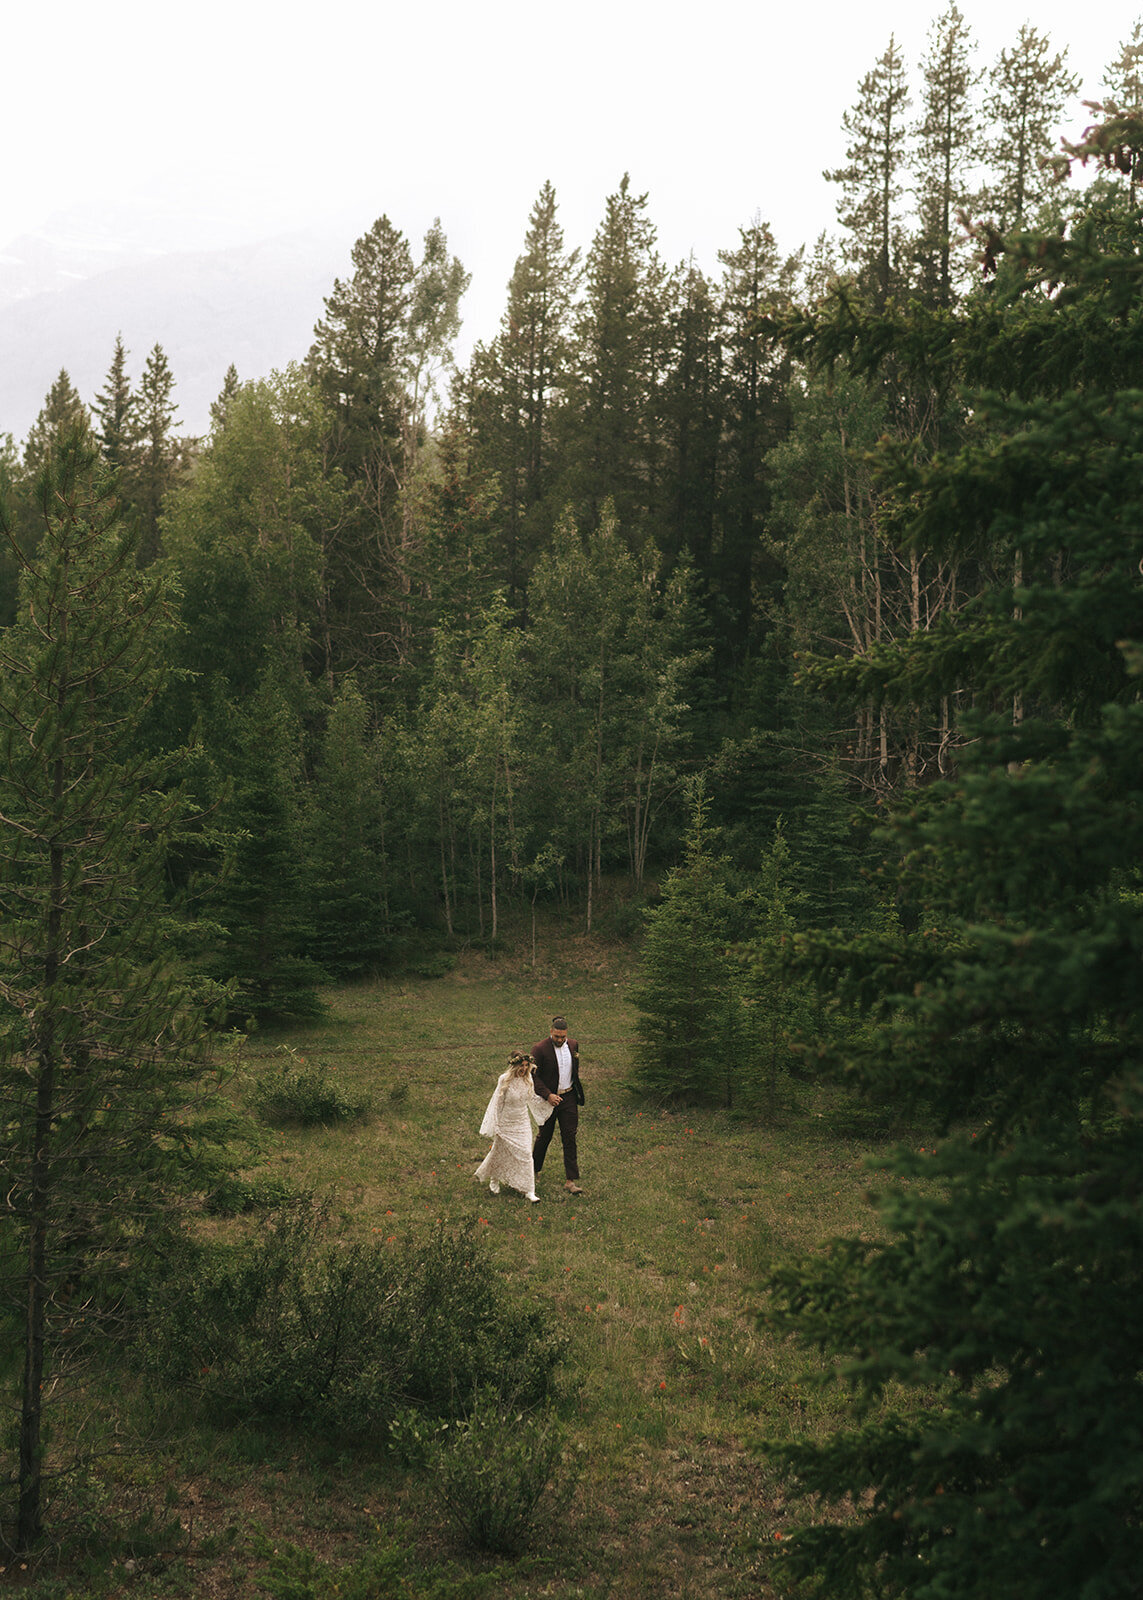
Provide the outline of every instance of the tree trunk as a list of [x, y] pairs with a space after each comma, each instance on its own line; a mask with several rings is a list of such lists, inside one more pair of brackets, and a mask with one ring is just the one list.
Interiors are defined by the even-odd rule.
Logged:
[[[25, 1317], [24, 1369], [18, 1446], [19, 1488], [16, 1538], [19, 1550], [31, 1549], [42, 1533], [42, 1419], [47, 1307], [47, 1247], [53, 1167], [49, 1152], [55, 1108], [56, 1046], [53, 1018], [50, 1007], [40, 1023], [37, 1047], [37, 1104], [30, 1174], [27, 1298]], [[59, 843], [50, 847], [50, 898], [44, 966], [45, 992], [50, 995], [58, 978], [61, 955], [64, 855]], [[53, 797], [57, 809], [62, 803], [66, 783], [63, 762], [56, 760], [53, 773]], [[57, 692], [61, 702], [66, 699], [67, 683], [62, 681]]]
[[440, 859], [442, 888], [447, 928], [450, 938], [454, 933], [450, 900], [448, 862], [446, 847], [446, 819], [445, 808], [442, 801], [440, 808], [440, 827], [439, 831], [440, 843]]
[[23, 1388], [19, 1430], [19, 1491], [16, 1547], [24, 1552], [36, 1544], [42, 1532], [42, 1418], [47, 1306], [47, 1242], [49, 1225], [51, 1165], [48, 1149], [51, 1138], [54, 1103], [55, 1061], [50, 1026], [39, 1053], [35, 1142], [30, 1174], [31, 1180]]
[[491, 937], [494, 945], [497, 937], [498, 927], [497, 874], [496, 837], [496, 786], [495, 777], [498, 772], [498, 767], [494, 767], [494, 779], [490, 810], [490, 891]]

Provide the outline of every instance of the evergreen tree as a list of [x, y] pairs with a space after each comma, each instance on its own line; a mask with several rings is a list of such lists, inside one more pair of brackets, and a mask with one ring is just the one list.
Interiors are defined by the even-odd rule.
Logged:
[[1135, 21], [1130, 37], [1121, 43], [1119, 56], [1106, 69], [1104, 85], [1116, 111], [1137, 116], [1143, 111], [1143, 17]]
[[825, 178], [842, 186], [843, 196], [838, 205], [838, 218], [851, 236], [846, 247], [847, 256], [857, 267], [859, 279], [867, 288], [876, 304], [883, 305], [901, 282], [902, 225], [898, 205], [904, 190], [903, 169], [908, 131], [906, 115], [910, 102], [903, 59], [892, 36], [885, 51], [861, 82], [858, 101], [843, 115], [843, 127], [850, 141], [846, 151], [848, 166], [824, 173]]
[[[312, 999], [313, 974], [296, 966], [292, 974], [268, 971], [263, 989], [251, 977], [260, 931], [241, 922], [245, 915], [280, 923], [264, 945], [268, 960], [289, 962], [305, 953], [300, 825], [303, 812], [301, 766], [336, 690], [323, 623], [323, 556], [320, 541], [343, 514], [344, 490], [324, 475], [328, 420], [320, 396], [297, 367], [282, 374], [241, 386], [230, 401], [226, 426], [210, 438], [193, 475], [171, 495], [164, 519], [164, 568], [178, 585], [180, 625], [168, 646], [176, 677], [156, 709], [156, 738], [193, 741], [200, 753], [196, 792], [204, 824], [176, 864], [178, 880], [192, 882], [196, 901], [227, 928], [224, 953], [210, 968], [218, 976], [240, 975], [246, 985], [248, 1016], [288, 1001], [294, 983]], [[269, 826], [276, 815], [283, 830], [280, 839], [242, 841], [235, 835]], [[256, 748], [272, 726], [292, 729], [281, 737], [277, 754]], [[275, 693], [264, 736], [258, 729], [268, 681]], [[262, 869], [282, 881], [258, 887], [257, 876]], [[246, 879], [241, 893], [231, 892], [238, 873]]]
[[[0, 517], [9, 521], [14, 535], [17, 500], [17, 486], [21, 477], [20, 456], [13, 436], [8, 433], [0, 434]], [[15, 619], [16, 610], [19, 566], [16, 553], [8, 538], [0, 542], [0, 628], [9, 626]]]
[[[164, 896], [164, 854], [180, 810], [163, 767], [138, 756], [135, 726], [156, 686], [165, 597], [158, 582], [140, 583], [111, 482], [100, 469], [85, 429], [68, 440], [55, 437], [37, 490], [45, 527], [34, 559], [21, 558], [20, 612], [0, 643], [0, 1165], [5, 1201], [0, 1276], [6, 1322], [18, 1325], [23, 1358], [19, 1394], [8, 1398], [19, 1425], [3, 1442], [17, 1457], [4, 1479], [18, 1486], [13, 1543], [26, 1550], [41, 1536], [49, 1400], [106, 1317], [121, 1326], [122, 1270], [160, 1247], [173, 1215], [166, 1203], [172, 1189], [190, 1178], [204, 1136], [193, 1109], [205, 1079], [203, 1025], [173, 964]], [[52, 1449], [65, 1459], [69, 1442], [60, 1438]]]
[[157, 343], [148, 356], [140, 383], [137, 402], [139, 447], [135, 467], [129, 479], [139, 524], [139, 562], [147, 566], [160, 552], [160, 521], [166, 496], [178, 480], [183, 465], [182, 446], [173, 431], [177, 410], [174, 399], [174, 378], [162, 346]]
[[[698, 636], [692, 569], [683, 565], [664, 583], [653, 549], [645, 550], [642, 563], [630, 554], [610, 505], [599, 524], [584, 540], [569, 515], [557, 526], [551, 548], [537, 568], [529, 595], [531, 682], [536, 705], [538, 763], [550, 824], [542, 840], [578, 871], [587, 891], [587, 927], [590, 932], [594, 894], [602, 882], [604, 863], [626, 858], [634, 885], [642, 884], [655, 823], [667, 795], [676, 787], [689, 705], [687, 695], [705, 655], [694, 643]], [[561, 780], [553, 783], [550, 750], [561, 750], [561, 771], [578, 775], [573, 789]]]
[[673, 273], [669, 286], [667, 364], [662, 383], [661, 410], [664, 449], [662, 503], [658, 543], [671, 563], [684, 555], [692, 561], [706, 586], [715, 580], [714, 552], [720, 440], [722, 431], [721, 345], [718, 309], [708, 283], [693, 261]]
[[[171, 496], [163, 523], [167, 558], [181, 591], [182, 631], [174, 646], [176, 662], [202, 682], [215, 676], [224, 682], [223, 694], [241, 705], [253, 695], [261, 673], [270, 669], [301, 715], [307, 710], [306, 679], [323, 669], [329, 682], [331, 646], [324, 637], [323, 540], [346, 512], [337, 479], [326, 477], [324, 452], [329, 418], [319, 397], [296, 366], [269, 379], [241, 386], [229, 402], [226, 426], [206, 445], [193, 476]], [[194, 712], [184, 711], [184, 732], [189, 732]], [[184, 686], [177, 694], [185, 702], [189, 690]]]
[[739, 1067], [739, 1102], [772, 1118], [778, 1110], [781, 1082], [799, 1062], [794, 1050], [802, 1037], [812, 1030], [817, 1043], [822, 1037], [821, 1006], [815, 1006], [812, 987], [804, 974], [792, 972], [784, 956], [797, 929], [806, 896], [795, 887], [797, 872], [781, 818], [762, 860], [751, 898], [756, 908], [750, 967], [742, 986], [748, 1011], [751, 1048]]
[[222, 388], [210, 407], [211, 427], [212, 435], [221, 432], [226, 426], [230, 406], [241, 386], [236, 366], [231, 362], [226, 371]]
[[383, 215], [352, 247], [353, 276], [347, 281], [337, 279], [325, 303], [325, 316], [316, 324], [308, 364], [334, 419], [333, 441], [337, 460], [352, 482], [365, 477], [374, 483], [374, 494], [392, 495], [393, 464], [400, 443], [402, 399], [400, 382], [405, 332], [413, 293], [414, 265], [406, 238]]
[[351, 678], [341, 686], [324, 732], [302, 830], [309, 954], [332, 976], [351, 979], [379, 968], [387, 949], [386, 867], [379, 753], [375, 736], [369, 728], [369, 710], [356, 683]]
[[469, 648], [496, 590], [492, 551], [501, 527], [501, 499], [497, 481], [473, 460], [478, 455], [465, 431], [454, 419], [445, 424], [435, 440], [433, 476], [424, 483], [418, 510], [420, 537], [409, 567], [414, 598], [411, 609], [421, 647], [412, 665], [419, 672], [431, 655], [435, 630], [443, 625]]
[[[524, 773], [523, 730], [527, 706], [524, 692], [524, 636], [515, 625], [502, 596], [497, 595], [486, 610], [483, 628], [474, 642], [468, 673], [472, 703], [470, 715], [470, 769], [473, 791], [472, 823], [477, 867], [477, 893], [482, 932], [495, 941], [499, 934], [500, 884], [521, 871], [517, 811]], [[488, 922], [484, 922], [483, 861], [487, 862]]]
[[[1104, 79], [1109, 112], [1130, 117], [1138, 117], [1143, 111], [1143, 17], [1135, 22], [1131, 36], [1121, 44], [1119, 56], [1107, 68]], [[1143, 172], [1139, 163], [1128, 160], [1126, 165], [1132, 203], [1137, 203], [1140, 184], [1143, 180]]]
[[[966, 603], [973, 566], [966, 552], [934, 553], [917, 544], [901, 549], [885, 537], [886, 496], [870, 469], [870, 453], [881, 436], [895, 432], [884, 384], [868, 371], [857, 372], [839, 360], [832, 377], [814, 376], [793, 396], [790, 436], [771, 451], [768, 464], [776, 490], [772, 528], [785, 572], [783, 621], [807, 671], [810, 653], [822, 659], [877, 651], [889, 642], [937, 625], [943, 616]], [[852, 704], [840, 751], [848, 772], [865, 786], [881, 791], [917, 786], [948, 769], [956, 697], [944, 692], [909, 706], [873, 693]], [[893, 370], [892, 398], [900, 408], [903, 397], [924, 392], [916, 374]], [[919, 452], [924, 444], [910, 437], [908, 448]]]
[[[79, 396], [65, 368], [61, 369], [25, 439], [18, 470], [11, 474], [8, 503], [12, 537], [23, 552], [33, 554], [44, 527], [43, 513], [37, 492], [41, 477], [63, 445], [71, 441], [77, 433], [89, 441], [93, 438], [91, 415]], [[15, 608], [14, 590], [9, 597], [9, 608]]]
[[212, 978], [231, 987], [230, 1017], [238, 1024], [253, 1025], [320, 1016], [324, 1009], [318, 990], [326, 975], [308, 953], [313, 940], [303, 843], [302, 728], [295, 710], [271, 674], [264, 673], [248, 703], [240, 707], [223, 701], [216, 682], [206, 704], [212, 736], [210, 755], [214, 763], [213, 810], [217, 831], [226, 842], [222, 865], [191, 885], [196, 909], [220, 929], [220, 938], [206, 970]]
[[535, 548], [551, 520], [543, 505], [555, 479], [552, 412], [566, 385], [572, 357], [569, 324], [580, 273], [578, 249], [566, 253], [554, 189], [546, 181], [533, 207], [521, 256], [517, 259], [508, 288], [508, 301], [498, 336], [489, 349], [475, 352], [468, 379], [468, 418], [482, 470], [495, 473], [500, 483], [504, 519], [502, 564], [510, 605], [521, 607]]
[[331, 457], [356, 502], [327, 540], [328, 632], [339, 670], [364, 670], [405, 660], [412, 645], [409, 606], [420, 491], [418, 468], [439, 373], [450, 365], [459, 321], [459, 302], [469, 279], [457, 257], [450, 257], [439, 219], [427, 230], [422, 260], [416, 268], [405, 237], [383, 216], [353, 245], [353, 278], [335, 281], [306, 363], [331, 417]]
[[307, 365], [330, 418], [330, 458], [350, 489], [354, 504], [333, 530], [327, 546], [327, 598], [325, 617], [332, 657], [342, 671], [362, 670], [393, 654], [398, 631], [397, 602], [406, 412], [403, 373], [406, 334], [414, 284], [414, 264], [407, 240], [384, 215], [352, 246], [352, 278], [336, 280], [325, 302], [325, 315], [316, 325]]
[[405, 367], [406, 392], [403, 407], [403, 447], [400, 482], [401, 498], [401, 533], [397, 575], [401, 596], [399, 657], [405, 661], [414, 643], [411, 608], [412, 570], [424, 531], [419, 515], [427, 473], [422, 470], [422, 452], [427, 442], [431, 407], [439, 397], [436, 383], [441, 372], [454, 366], [452, 348], [460, 327], [459, 304], [470, 280], [458, 257], [448, 255], [447, 241], [438, 217], [426, 232], [422, 258], [415, 273], [406, 342]]
[[70, 441], [77, 430], [86, 438], [92, 434], [90, 413], [80, 398], [66, 370], [61, 369], [26, 437], [23, 453], [24, 474], [29, 481], [35, 481], [63, 442]]
[[916, 197], [919, 227], [915, 246], [923, 291], [939, 306], [948, 306], [966, 276], [967, 237], [956, 221], [958, 210], [967, 207], [970, 199], [970, 177], [977, 158], [976, 115], [971, 96], [973, 81], [971, 33], [955, 3], [950, 3], [946, 12], [932, 24], [927, 52], [923, 60], [923, 113], [916, 126]]
[[1014, 47], [1002, 51], [990, 74], [990, 90], [984, 106], [995, 127], [985, 155], [993, 175], [985, 190], [984, 200], [1001, 232], [1026, 227], [1056, 185], [1056, 170], [1049, 159], [1054, 152], [1060, 115], [1067, 100], [1078, 91], [1079, 79], [1066, 68], [1066, 50], [1052, 55], [1050, 40], [1029, 24], [1023, 24]]
[[98, 439], [103, 459], [115, 470], [125, 474], [135, 467], [140, 436], [137, 398], [132, 393], [126, 366], [127, 353], [121, 335], [117, 335], [113, 356], [104, 387], [97, 396], [94, 409], [99, 420]]
[[[898, 1110], [935, 1119], [943, 1134], [938, 1151], [898, 1151], [878, 1236], [836, 1242], [813, 1261], [778, 1268], [771, 1281], [777, 1325], [844, 1355], [859, 1402], [854, 1430], [785, 1450], [808, 1496], [862, 1493], [845, 1523], [808, 1527], [791, 1542], [790, 1575], [831, 1600], [870, 1594], [1034, 1600], [1133, 1593], [1143, 1561], [1137, 1490], [1143, 1471], [1143, 1407], [1136, 1328], [1143, 1313], [1143, 1042], [1136, 981], [1143, 928], [1141, 817], [1143, 617], [1138, 370], [1143, 282], [1133, 219], [1121, 214], [1118, 248], [1109, 252], [1079, 217], [1070, 238], [1042, 232], [1009, 247], [1005, 297], [975, 296], [952, 322], [911, 314], [891, 328], [849, 328], [867, 360], [892, 337], [900, 360], [929, 362], [939, 348], [978, 396], [963, 450], [928, 463], [890, 447], [882, 474], [897, 539], [945, 554], [983, 548], [995, 556], [993, 585], [977, 604], [844, 672], [894, 699], [934, 684], [970, 688], [974, 704], [955, 772], [889, 819], [905, 926], [860, 939], [808, 943], [830, 986], [862, 1008], [870, 1026], [841, 1052], [850, 1080]], [[1143, 150], [1143, 124], [1135, 122], [1128, 153]], [[1105, 156], [1098, 133], [1080, 154]]]
[[770, 508], [771, 487], [767, 461], [769, 450], [786, 435], [789, 423], [787, 394], [789, 362], [762, 331], [763, 317], [789, 303], [797, 262], [793, 259], [782, 260], [769, 226], [756, 215], [748, 228], [740, 228], [737, 248], [718, 252], [724, 270], [720, 293], [723, 348], [723, 455], [719, 501], [721, 537], [710, 577], [716, 658], [720, 665], [741, 666], [766, 610], [762, 591], [779, 577], [775, 562], [768, 562], [763, 538]]
[[638, 1089], [659, 1099], [731, 1105], [744, 1019], [739, 971], [727, 948], [740, 929], [740, 914], [726, 884], [726, 858], [716, 854], [717, 835], [709, 823], [709, 802], [699, 781], [691, 788], [689, 825], [681, 864], [669, 870], [662, 884], [660, 903], [645, 912], [640, 974], [630, 996], [639, 1013], [632, 1080]]
[[439, 396], [438, 385], [441, 372], [451, 367], [453, 347], [461, 326], [460, 302], [471, 280], [458, 257], [449, 255], [447, 239], [438, 216], [426, 232], [421, 260], [416, 269], [409, 313], [405, 370], [408, 393], [406, 426], [411, 439], [407, 472], [415, 465], [415, 453], [423, 443], [430, 409]]
[[414, 712], [401, 724], [396, 740], [386, 740], [386, 788], [396, 797], [388, 810], [409, 852], [419, 862], [423, 882], [432, 882], [448, 935], [464, 932], [494, 941], [498, 936], [502, 893], [519, 882], [521, 842], [518, 815], [519, 796], [525, 785], [523, 727], [535, 713], [523, 652], [525, 639], [500, 592], [494, 592], [480, 611], [452, 626], [444, 613], [433, 628], [433, 653]]
[[647, 196], [633, 194], [626, 173], [617, 192], [607, 198], [604, 218], [596, 234], [585, 267], [584, 299], [576, 324], [577, 365], [565, 414], [570, 492], [589, 523], [598, 522], [606, 499], [613, 502], [621, 524], [638, 541], [659, 498], [660, 449], [659, 392], [665, 361], [664, 270], [656, 249], [654, 228], [646, 214]]

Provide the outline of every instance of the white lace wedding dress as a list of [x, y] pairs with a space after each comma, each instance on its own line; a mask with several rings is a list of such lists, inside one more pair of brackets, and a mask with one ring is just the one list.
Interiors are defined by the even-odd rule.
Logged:
[[475, 1178], [485, 1182], [506, 1184], [526, 1195], [534, 1193], [535, 1176], [532, 1155], [533, 1134], [532, 1119], [538, 1124], [547, 1120], [553, 1110], [551, 1105], [537, 1096], [531, 1078], [522, 1078], [505, 1071], [500, 1077], [489, 1103], [480, 1130], [481, 1135], [493, 1138], [492, 1147], [474, 1174]]

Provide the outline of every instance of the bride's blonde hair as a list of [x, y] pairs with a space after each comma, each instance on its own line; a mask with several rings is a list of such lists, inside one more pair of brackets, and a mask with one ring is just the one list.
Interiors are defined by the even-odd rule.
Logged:
[[508, 1064], [509, 1070], [512, 1076], [523, 1078], [530, 1076], [534, 1067], [534, 1062], [530, 1054], [517, 1048], [511, 1053]]

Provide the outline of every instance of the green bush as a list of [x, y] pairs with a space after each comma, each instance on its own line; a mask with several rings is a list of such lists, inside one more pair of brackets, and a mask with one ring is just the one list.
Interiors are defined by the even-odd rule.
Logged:
[[256, 1553], [266, 1562], [258, 1580], [259, 1590], [275, 1600], [411, 1600], [483, 1600], [510, 1592], [511, 1574], [498, 1565], [473, 1572], [447, 1567], [435, 1570], [423, 1566], [414, 1554], [393, 1542], [382, 1543], [357, 1560], [340, 1566], [319, 1559], [313, 1552], [285, 1540], [262, 1540], [255, 1544]]
[[334, 1069], [321, 1059], [309, 1064], [290, 1047], [279, 1047], [280, 1064], [255, 1081], [252, 1096], [255, 1108], [265, 1121], [273, 1123], [292, 1123], [304, 1126], [316, 1126], [356, 1120], [368, 1114], [371, 1109], [370, 1097], [350, 1094], [334, 1078]]
[[426, 1243], [399, 1247], [349, 1242], [335, 1233], [326, 1215], [310, 1204], [272, 1215], [262, 1237], [236, 1245], [198, 1246], [185, 1260], [171, 1259], [166, 1280], [154, 1288], [140, 1355], [148, 1369], [171, 1382], [196, 1387], [215, 1415], [286, 1420], [343, 1441], [376, 1444], [388, 1440], [389, 1421], [410, 1408], [432, 1419], [465, 1416], [476, 1393], [491, 1381], [503, 1405], [523, 1408], [538, 1405], [547, 1390], [547, 1374], [563, 1358], [564, 1342], [542, 1310], [519, 1306], [474, 1241], [440, 1227]]
[[204, 1194], [204, 1208], [209, 1216], [224, 1217], [242, 1215], [261, 1210], [278, 1209], [289, 1204], [293, 1196], [292, 1186], [285, 1180], [265, 1173], [245, 1176], [232, 1171], [222, 1175]]
[[388, 1422], [388, 1450], [403, 1467], [422, 1470], [428, 1467], [441, 1440], [442, 1433], [447, 1431], [449, 1423], [436, 1418], [427, 1418], [422, 1411], [414, 1407], [401, 1408]]
[[[534, 1509], [560, 1471], [562, 1451], [559, 1426], [549, 1411], [535, 1416], [507, 1407], [493, 1390], [479, 1393], [467, 1418], [451, 1428], [436, 1454], [436, 1482], [442, 1504], [451, 1522], [475, 1548], [494, 1554], [515, 1555], [524, 1548]], [[565, 1501], [571, 1485], [565, 1481], [560, 1494]]]

